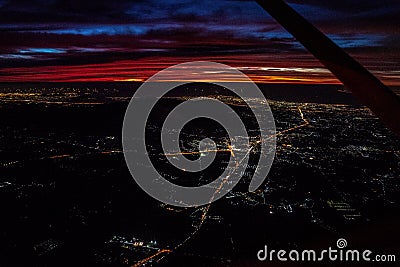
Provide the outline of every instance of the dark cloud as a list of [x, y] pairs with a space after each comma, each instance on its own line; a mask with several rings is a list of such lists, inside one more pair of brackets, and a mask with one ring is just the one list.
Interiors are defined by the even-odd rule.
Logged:
[[369, 0], [340, 0], [332, 1], [310, 0], [290, 0], [287, 2], [294, 3], [304, 5], [308, 5], [321, 7], [327, 9], [334, 11], [339, 11], [341, 12], [355, 14], [353, 13], [365, 12], [382, 9], [391, 8], [398, 8], [400, 4], [398, 0], [383, 0], [379, 1]]
[[389, 34], [398, 32], [400, 21], [400, 1], [395, 0], [373, 1], [351, 0], [347, 1], [343, 0], [333, 1], [304, 0], [290, 0], [291, 5], [299, 12], [308, 19], [327, 32], [358, 33], [385, 33]]
[[[85, 22], [89, 23], [100, 22], [114, 22], [123, 20], [127, 20], [131, 22], [136, 21], [134, 18], [126, 14], [125, 11], [133, 5], [132, 1], [106, 1], [102, 0], [98, 1], [81, 1], [73, 0], [69, 1], [61, 0], [53, 0], [14, 1], [10, 0], [5, 2], [0, 9], [0, 22], [5, 23], [41, 23], [46, 22], [51, 23], [60, 22]], [[140, 4], [137, 0], [135, 4]]]

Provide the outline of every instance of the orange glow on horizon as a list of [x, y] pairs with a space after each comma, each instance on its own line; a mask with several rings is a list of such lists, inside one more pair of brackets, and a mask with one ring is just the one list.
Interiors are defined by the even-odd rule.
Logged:
[[[0, 69], [0, 82], [143, 82], [159, 71], [176, 64], [192, 61], [209, 61], [220, 62], [237, 68], [243, 72], [253, 81], [257, 83], [322, 84], [341, 84], [331, 73], [322, 67], [315, 61], [294, 60], [290, 61], [291, 67], [287, 67], [288, 61], [284, 59], [281, 61], [273, 61], [268, 58], [262, 58], [254, 56], [255, 61], [248, 58], [240, 60], [227, 57], [211, 58], [148, 58], [140, 60], [134, 60], [119, 61], [108, 63], [64, 66], [17, 67]], [[392, 86], [400, 86], [400, 81], [399, 77], [386, 72], [381, 72], [376, 75], [382, 79], [385, 84]], [[168, 81], [191, 81], [190, 75], [185, 73], [178, 77], [171, 77]], [[233, 80], [221, 73], [221, 82], [242, 82], [244, 81]], [[251, 62], [251, 66], [243, 66], [245, 62]], [[203, 82], [217, 82], [205, 79], [200, 80]]]

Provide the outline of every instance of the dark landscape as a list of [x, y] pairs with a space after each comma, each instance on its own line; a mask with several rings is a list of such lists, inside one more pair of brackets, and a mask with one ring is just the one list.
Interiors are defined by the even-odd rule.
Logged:
[[[338, 238], [345, 237], [351, 246], [372, 249], [377, 253], [398, 253], [400, 210], [400, 142], [368, 109], [360, 105], [341, 85], [259, 85], [269, 101], [277, 128], [277, 154], [271, 170], [264, 184], [254, 193], [247, 192], [252, 166], [257, 163], [257, 156], [251, 154], [248, 173], [230, 194], [209, 206], [194, 208], [177, 208], [160, 203], [143, 192], [130, 176], [123, 157], [121, 141], [121, 130], [125, 109], [139, 83], [34, 83], [24, 84], [2, 83], [0, 87], [0, 141], [0, 203], [2, 214], [0, 225], [0, 266], [256, 266], [256, 252], [266, 244], [277, 248], [323, 248], [333, 245]], [[216, 97], [235, 107], [240, 116], [245, 116], [246, 109], [238, 104], [241, 100], [216, 92], [213, 86], [199, 84], [186, 89], [176, 90], [169, 96], [160, 100], [159, 112], [149, 124], [153, 124], [146, 140], [154, 164], [165, 164], [165, 157], [157, 144], [157, 120], [161, 120], [162, 114], [188, 98], [196, 96]], [[196, 130], [204, 125], [208, 130], [205, 134], [216, 139], [218, 147], [225, 148], [226, 137], [217, 125], [200, 122], [184, 128], [183, 142], [189, 151], [195, 151], [196, 141], [205, 137]], [[223, 164], [212, 164], [208, 173], [218, 173]], [[222, 153], [216, 158], [222, 162], [229, 156]], [[206, 171], [199, 179], [209, 179]], [[180, 182], [186, 177], [171, 177]], [[162, 172], [169, 172], [168, 168], [162, 167]]]

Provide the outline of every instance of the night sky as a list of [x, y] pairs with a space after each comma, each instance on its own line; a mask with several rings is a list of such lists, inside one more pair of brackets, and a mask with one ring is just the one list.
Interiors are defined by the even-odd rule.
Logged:
[[[6, 82], [53, 81], [142, 81], [163, 68], [181, 62], [203, 60], [219, 62], [238, 67], [258, 82], [337, 83], [336, 79], [260, 7], [254, 1], [212, 1], [208, 0], [196, 1], [184, 0], [114, 1], [46, 0], [0, 0], [0, 81]], [[400, 0], [324, 0], [289, 0], [292, 6], [381, 79], [388, 85], [400, 85]]]

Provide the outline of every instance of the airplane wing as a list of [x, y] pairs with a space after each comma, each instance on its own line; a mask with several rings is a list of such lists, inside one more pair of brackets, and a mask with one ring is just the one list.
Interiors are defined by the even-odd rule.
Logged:
[[336, 44], [293, 9], [284, 0], [255, 0], [262, 7], [286, 29], [290, 33], [329, 70], [358, 98], [360, 102], [366, 106], [385, 124], [400, 137], [400, 98], [377, 78]]

